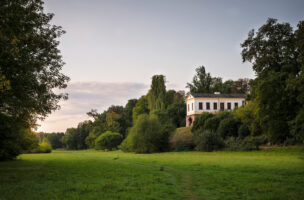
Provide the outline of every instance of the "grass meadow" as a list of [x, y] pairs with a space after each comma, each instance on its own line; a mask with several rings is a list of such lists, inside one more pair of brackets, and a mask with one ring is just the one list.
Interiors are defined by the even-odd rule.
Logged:
[[278, 200], [295, 199], [302, 200], [304, 196], [304, 148], [279, 148], [260, 151], [250, 152], [176, 152], [152, 154], [144, 154], [124, 153], [120, 151], [106, 152], [89, 150], [83, 151], [54, 151], [49, 154], [23, 154], [13, 161], [0, 162], [0, 200], [13, 200], [17, 199], [28, 200], [69, 199], [73, 200], [88, 199], [164, 199], [217, 199], [221, 200], [230, 199], [261, 199], [265, 200], [269, 199]]

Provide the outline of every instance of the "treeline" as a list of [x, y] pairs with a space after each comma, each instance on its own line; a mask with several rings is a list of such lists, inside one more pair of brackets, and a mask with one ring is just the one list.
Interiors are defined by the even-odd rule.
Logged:
[[155, 75], [152, 79], [151, 89], [149, 90], [148, 94], [143, 96], [138, 99], [130, 99], [125, 106], [117, 106], [113, 105], [103, 112], [99, 113], [93, 109], [86, 114], [93, 119], [79, 123], [76, 128], [68, 128], [62, 140], [65, 148], [69, 149], [73, 149], [102, 148], [96, 145], [97, 138], [106, 132], [111, 132], [110, 137], [115, 133], [121, 134], [121, 141], [127, 137], [135, 123], [142, 115], [158, 115], [158, 117], [162, 117], [162, 124], [166, 124], [173, 128], [185, 126], [186, 107], [184, 99], [185, 93], [182, 91], [166, 90], [165, 83], [165, 77], [162, 75]]
[[[170, 139], [176, 128], [185, 127], [186, 108], [184, 91], [166, 90], [165, 81], [165, 76], [161, 75], [156, 75], [152, 77], [152, 82], [148, 93], [138, 99], [130, 99], [125, 106], [111, 106], [101, 114], [93, 109], [86, 114], [93, 119], [79, 123], [76, 128], [68, 128], [64, 135], [58, 132], [58, 141], [60, 141], [63, 148], [75, 150], [91, 148], [100, 149], [115, 149], [120, 148], [125, 151], [132, 151], [144, 153], [147, 152], [155, 152], [172, 150]], [[203, 65], [196, 70], [197, 73], [193, 80], [198, 80], [198, 82], [192, 84], [188, 83], [188, 86], [193, 85], [192, 89], [203, 88], [210, 91], [227, 91], [227, 93], [242, 93], [248, 91], [249, 87], [249, 79], [230, 80], [223, 82], [220, 77], [213, 78], [210, 74], [205, 72]], [[52, 138], [48, 134], [44, 134], [53, 146]], [[206, 81], [201, 77], [205, 77], [211, 81]]]

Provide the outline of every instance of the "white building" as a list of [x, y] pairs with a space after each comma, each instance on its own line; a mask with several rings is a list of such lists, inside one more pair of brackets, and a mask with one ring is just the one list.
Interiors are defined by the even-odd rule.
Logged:
[[197, 116], [204, 112], [216, 113], [220, 111], [227, 110], [232, 110], [245, 104], [245, 94], [223, 94], [217, 93], [211, 94], [198, 93], [194, 94], [189, 94], [186, 98], [187, 111], [186, 122], [186, 126], [191, 126]]

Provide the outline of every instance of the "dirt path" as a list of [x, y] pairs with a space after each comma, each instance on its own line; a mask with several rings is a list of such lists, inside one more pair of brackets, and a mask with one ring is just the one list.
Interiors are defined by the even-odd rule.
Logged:
[[180, 183], [178, 186], [182, 191], [181, 194], [183, 195], [181, 199], [196, 200], [198, 200], [199, 199], [197, 195], [193, 192], [193, 181], [192, 174], [184, 170], [174, 168], [166, 166], [157, 165], [144, 163], [128, 161], [126, 160], [122, 160], [118, 159], [117, 162], [120, 162], [129, 164], [138, 165], [146, 167], [153, 168], [157, 170], [161, 170], [162, 167], [164, 171], [168, 171], [173, 173], [177, 178]]

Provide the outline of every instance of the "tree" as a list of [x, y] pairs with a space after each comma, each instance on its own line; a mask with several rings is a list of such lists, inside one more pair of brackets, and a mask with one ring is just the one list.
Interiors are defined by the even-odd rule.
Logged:
[[277, 19], [268, 19], [266, 23], [256, 32], [253, 30], [249, 31], [248, 37], [241, 45], [243, 62], [247, 61], [252, 63], [253, 70], [256, 72], [257, 77], [252, 88], [253, 92], [252, 97], [256, 103], [258, 112], [257, 115], [262, 126], [263, 132], [267, 134], [270, 141], [274, 143], [282, 143], [290, 134], [290, 128], [288, 122], [292, 121], [295, 117], [299, 106], [297, 100], [297, 94], [292, 87], [288, 87], [288, 83], [298, 77], [301, 71], [301, 66], [298, 60], [300, 53], [297, 46], [294, 31], [289, 23], [277, 23]]
[[152, 78], [151, 88], [150, 89], [147, 96], [148, 98], [148, 106], [150, 110], [150, 111], [157, 110], [165, 110], [166, 106], [166, 91], [165, 80], [165, 76], [161, 75], [154, 75]]
[[[58, 48], [59, 43], [58, 39], [64, 32], [61, 27], [51, 24], [54, 14], [46, 14], [43, 9], [43, 2], [40, 0], [18, 0], [14, 1], [4, 0], [0, 2], [0, 77], [2, 77], [1, 86], [4, 79], [7, 86], [9, 84], [6, 90], [0, 89], [0, 114], [12, 118], [10, 127], [22, 120], [23, 128], [29, 128], [33, 126], [37, 118], [43, 119], [53, 111], [59, 108], [58, 101], [67, 98], [67, 94], [58, 94], [54, 92], [55, 88], [61, 89], [66, 87], [69, 78], [60, 72], [61, 69], [64, 64]], [[7, 140], [14, 141], [16, 146], [21, 146], [13, 138], [13, 133], [10, 137], [6, 137]], [[8, 129], [0, 133], [7, 134], [11, 131]], [[6, 151], [1, 147], [2, 151]]]
[[[121, 147], [123, 151], [132, 151], [138, 153], [148, 153], [159, 152], [164, 151], [168, 149], [169, 139], [169, 133], [165, 132], [157, 116], [144, 114], [139, 116], [134, 125], [130, 130], [130, 132], [127, 137], [122, 143]], [[166, 144], [166, 146], [162, 145]]]
[[298, 50], [299, 48], [299, 53], [300, 53], [298, 61], [301, 65], [301, 69], [298, 75], [298, 76], [289, 82], [288, 87], [292, 89], [296, 94], [298, 94], [296, 99], [299, 106], [298, 105], [297, 113], [296, 117], [290, 122], [291, 132], [292, 136], [296, 139], [296, 141], [304, 143], [304, 21], [302, 21], [298, 23], [298, 30], [296, 30], [295, 35], [295, 39]]
[[189, 88], [191, 93], [211, 93], [212, 78], [210, 74], [211, 73], [206, 73], [205, 67], [203, 66], [199, 66], [201, 67], [196, 68], [196, 74], [193, 78], [192, 83], [187, 83], [187, 86], [185, 87]]

